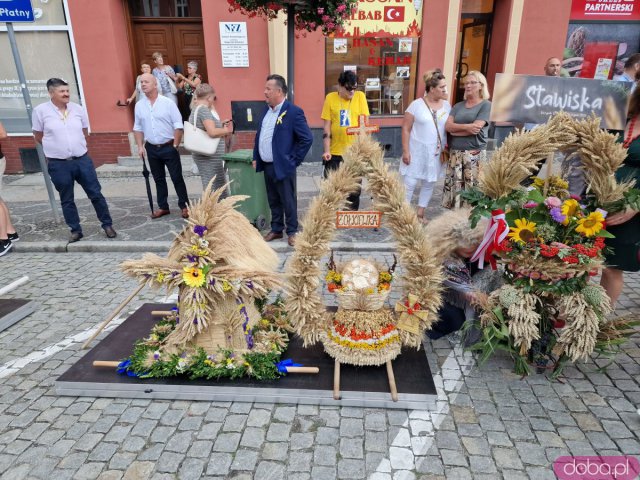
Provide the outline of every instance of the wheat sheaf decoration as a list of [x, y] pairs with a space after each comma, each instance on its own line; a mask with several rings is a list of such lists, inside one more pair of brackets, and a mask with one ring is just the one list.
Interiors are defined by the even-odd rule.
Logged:
[[379, 144], [368, 135], [359, 135], [356, 140], [347, 150], [340, 168], [330, 173], [328, 177], [321, 185], [319, 195], [313, 200], [306, 216], [302, 221], [303, 231], [297, 237], [295, 251], [287, 269], [286, 308], [296, 331], [302, 338], [305, 345], [312, 345], [322, 340], [323, 334], [330, 327], [331, 317], [327, 313], [320, 294], [321, 279], [325, 275], [320, 265], [321, 259], [329, 254], [329, 242], [335, 234], [335, 212], [345, 207], [348, 195], [358, 187], [358, 182], [363, 176], [368, 179], [370, 192], [374, 200], [374, 209], [381, 211], [397, 242], [398, 261], [404, 270], [399, 283], [405, 297], [410, 293], [419, 299], [420, 305], [429, 314], [419, 321], [420, 335], [402, 330], [401, 339], [403, 345], [418, 348], [422, 341], [422, 333], [437, 320], [437, 311], [441, 304], [442, 280], [441, 267], [432, 254], [431, 245], [413, 209], [405, 200], [402, 182], [396, 173], [390, 172], [383, 158], [383, 152]]
[[[617, 136], [600, 129], [601, 120], [594, 115], [578, 121], [562, 111], [551, 117], [548, 122], [528, 132], [519, 131], [509, 136], [481, 171], [478, 188], [462, 194], [474, 207], [470, 216], [473, 223], [481, 216], [503, 218], [509, 231], [495, 246], [494, 254], [505, 269], [505, 285], [491, 293], [480, 307], [483, 339], [471, 348], [478, 351], [484, 360], [499, 349], [506, 350], [514, 358], [516, 373], [527, 374], [532, 362], [540, 372], [551, 367], [553, 377], [560, 375], [565, 364], [588, 359], [593, 353], [609, 355], [627, 334], [623, 323], [621, 328], [607, 319], [613, 308], [603, 288], [592, 281], [604, 264], [605, 238], [613, 236], [606, 229], [606, 215], [625, 209], [638, 197], [630, 181], [618, 181], [614, 175], [625, 160], [627, 153]], [[553, 153], [558, 150], [568, 156], [578, 156], [586, 185], [583, 195], [569, 194], [569, 183], [553, 174]], [[526, 189], [520, 184], [535, 171], [546, 158], [548, 162], [544, 178], [535, 177], [532, 185]], [[602, 331], [611, 333], [603, 337]]]

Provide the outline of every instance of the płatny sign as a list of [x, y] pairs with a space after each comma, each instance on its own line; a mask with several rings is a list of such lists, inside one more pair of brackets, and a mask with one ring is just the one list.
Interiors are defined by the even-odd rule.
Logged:
[[33, 11], [30, 0], [0, 0], [0, 22], [34, 22], [34, 18]]
[[347, 229], [360, 228], [364, 229], [369, 228], [380, 228], [382, 212], [370, 211], [365, 211], [361, 212], [355, 211], [336, 211], [336, 229]]
[[553, 113], [564, 111], [573, 117], [583, 119], [594, 113], [601, 119], [601, 127], [614, 130], [623, 130], [625, 126], [627, 100], [631, 86], [631, 82], [574, 78], [504, 74], [496, 74], [490, 121], [496, 122], [519, 122], [539, 124], [545, 123]]

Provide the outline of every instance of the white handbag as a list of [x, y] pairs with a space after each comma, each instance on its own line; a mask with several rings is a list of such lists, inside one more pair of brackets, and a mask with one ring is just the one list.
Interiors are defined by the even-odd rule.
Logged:
[[207, 132], [196, 127], [197, 124], [198, 110], [203, 106], [199, 104], [194, 113], [194, 124], [192, 124], [188, 121], [184, 121], [184, 147], [193, 153], [208, 155], [212, 155], [217, 151], [220, 140], [220, 137], [214, 138], [210, 137]]
[[173, 79], [168, 75], [167, 74], [167, 78], [170, 88], [170, 93], [173, 94], [177, 94], [177, 87]]

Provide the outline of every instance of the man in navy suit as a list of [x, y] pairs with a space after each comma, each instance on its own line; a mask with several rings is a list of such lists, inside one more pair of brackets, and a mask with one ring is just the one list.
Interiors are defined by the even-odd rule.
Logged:
[[256, 135], [253, 157], [253, 164], [257, 172], [264, 172], [265, 185], [272, 218], [270, 231], [264, 238], [267, 242], [282, 238], [286, 226], [289, 246], [295, 246], [295, 236], [298, 231], [296, 179], [296, 169], [302, 162], [312, 144], [312, 135], [307, 123], [303, 110], [286, 100], [287, 88], [286, 81], [282, 76], [274, 74], [268, 76], [264, 92], [267, 105], [264, 117]]

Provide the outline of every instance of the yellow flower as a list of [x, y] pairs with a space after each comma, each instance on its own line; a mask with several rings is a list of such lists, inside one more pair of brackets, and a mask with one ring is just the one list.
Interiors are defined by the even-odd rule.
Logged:
[[580, 204], [574, 199], [568, 199], [563, 202], [561, 209], [561, 214], [565, 215], [565, 219], [562, 223], [563, 225], [567, 225], [572, 217], [574, 217], [579, 213], [580, 209]]
[[205, 276], [200, 268], [194, 267], [183, 267], [183, 279], [184, 283], [191, 287], [202, 287], [206, 280]]
[[161, 272], [160, 271], [157, 275], [156, 280], [159, 284], [160, 283], [164, 282], [165, 278], [165, 274]]
[[511, 238], [511, 240], [522, 244], [526, 244], [529, 241], [534, 239], [534, 235], [536, 223], [530, 222], [526, 219], [516, 219], [515, 221], [516, 227], [510, 227], [511, 232], [507, 235]]
[[223, 280], [222, 288], [224, 292], [230, 291], [232, 288], [231, 284], [225, 280], [224, 282]]
[[584, 234], [587, 237], [591, 237], [595, 235], [602, 230], [604, 223], [604, 216], [598, 211], [594, 211], [584, 218], [578, 220], [578, 225], [576, 228], [576, 232]]

